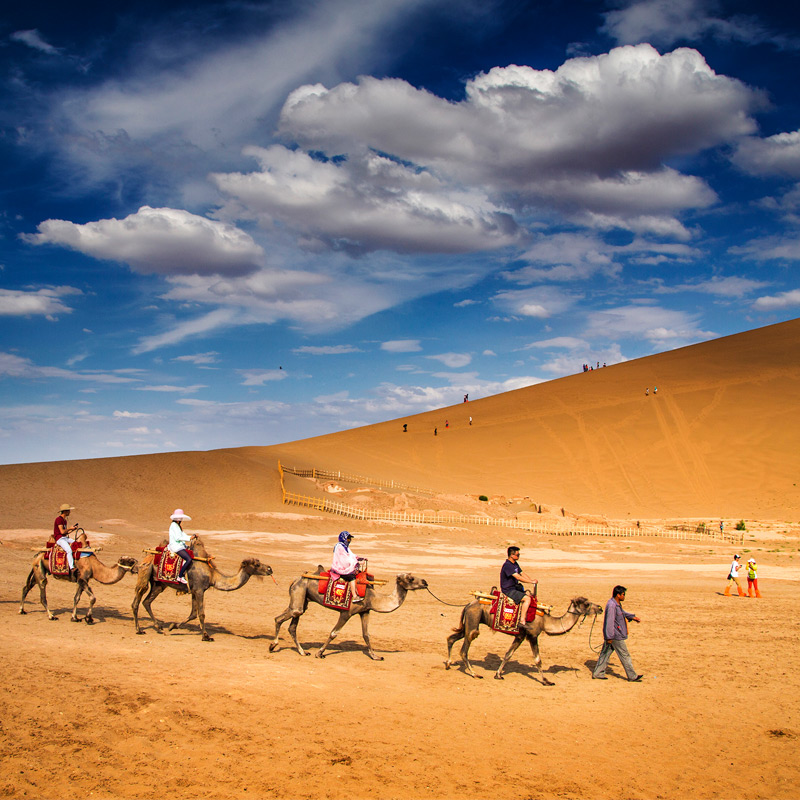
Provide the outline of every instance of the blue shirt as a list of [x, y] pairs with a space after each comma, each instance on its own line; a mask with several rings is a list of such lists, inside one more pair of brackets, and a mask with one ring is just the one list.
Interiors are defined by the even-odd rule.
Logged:
[[624, 640], [628, 638], [627, 620], [635, 618], [635, 614], [624, 611], [618, 601], [612, 597], [605, 606], [604, 623], [603, 627], [605, 640]]

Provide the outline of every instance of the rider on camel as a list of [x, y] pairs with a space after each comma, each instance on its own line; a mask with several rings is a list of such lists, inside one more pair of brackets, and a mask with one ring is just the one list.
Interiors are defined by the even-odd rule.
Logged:
[[67, 520], [71, 511], [76, 509], [67, 503], [66, 503], [61, 505], [59, 513], [54, 522], [54, 530], [53, 537], [56, 545], [65, 551], [70, 573], [70, 579], [77, 581], [78, 576], [70, 541], [68, 534], [77, 530], [79, 526], [76, 524], [67, 529]]
[[[360, 564], [364, 559], [356, 556], [349, 548], [350, 543], [354, 537], [347, 531], [342, 531], [338, 537], [338, 541], [334, 548], [332, 562], [330, 571], [332, 580], [336, 580], [340, 577], [348, 582], [355, 581], [360, 570]], [[364, 601], [357, 593], [355, 585], [351, 586], [352, 602], [356, 603]]]
[[501, 568], [500, 587], [502, 593], [521, 606], [519, 614], [520, 625], [526, 624], [527, 613], [531, 600], [531, 593], [525, 589], [522, 582], [537, 585], [538, 581], [527, 575], [518, 563], [520, 555], [520, 547], [510, 546], [507, 551], [507, 559]]
[[184, 521], [190, 521], [191, 517], [185, 514], [183, 510], [179, 508], [170, 517], [172, 521], [169, 528], [169, 539], [168, 550], [180, 556], [184, 562], [181, 566], [179, 574], [179, 580], [184, 583], [189, 583], [185, 578], [185, 574], [191, 565], [193, 560], [191, 555], [188, 551], [188, 547], [194, 536], [183, 531], [181, 524]]

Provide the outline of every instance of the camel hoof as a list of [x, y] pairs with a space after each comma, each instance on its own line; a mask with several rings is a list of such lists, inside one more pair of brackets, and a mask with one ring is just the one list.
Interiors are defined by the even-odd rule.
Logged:
[[54, 616], [52, 616], [48, 618], [50, 619], [48, 620], [53, 621], [57, 621], [58, 619], [58, 617]]
[[268, 652], [274, 652], [275, 649], [277, 645], [277, 643], [273, 642], [273, 643], [269, 645]]
[[[323, 654], [319, 652], [318, 651], [315, 655], [316, 658], [324, 659], [326, 656]], [[308, 655], [307, 652], [306, 655]]]
[[170, 632], [173, 631], [176, 627], [176, 623], [172, 623], [168, 626], [167, 630]]
[[25, 615], [28, 613], [25, 610], [21, 609], [19, 611], [20, 616], [21, 615]]
[[136, 633], [138, 635], [145, 635], [145, 631], [141, 630], [137, 630]]
[[94, 617], [87, 617], [86, 616], [85, 621], [88, 625], [93, 625], [95, 621], [93, 618]]
[[83, 621], [83, 618], [75, 617], [71, 617], [71, 621], [74, 622], [78, 622]]
[[446, 670], [450, 670], [451, 666], [451, 662], [447, 661], [445, 663], [445, 668]]
[[504, 677], [501, 675], [495, 674], [494, 677], [495, 680], [504, 680]]
[[546, 679], [543, 681], [543, 685], [548, 686], [553, 686], [556, 684], [555, 683]]
[[214, 640], [214, 638], [210, 636], [207, 635], [203, 635], [202, 637], [202, 641], [211, 642], [215, 641]]

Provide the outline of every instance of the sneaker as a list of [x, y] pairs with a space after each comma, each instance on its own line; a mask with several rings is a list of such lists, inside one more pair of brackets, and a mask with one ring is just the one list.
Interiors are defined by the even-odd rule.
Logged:
[[592, 679], [603, 680], [608, 680], [607, 676], [603, 675], [597, 675], [599, 676], [592, 675]]
[[630, 679], [630, 682], [640, 682], [643, 678], [644, 677], [642, 673], [638, 675], [634, 679]]

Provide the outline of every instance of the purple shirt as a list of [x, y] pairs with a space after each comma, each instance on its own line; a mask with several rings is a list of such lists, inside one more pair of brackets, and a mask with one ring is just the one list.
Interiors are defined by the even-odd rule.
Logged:
[[626, 640], [628, 635], [627, 620], [635, 618], [635, 614], [624, 611], [618, 601], [612, 597], [607, 603], [605, 607], [604, 622], [604, 640]]

